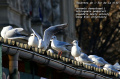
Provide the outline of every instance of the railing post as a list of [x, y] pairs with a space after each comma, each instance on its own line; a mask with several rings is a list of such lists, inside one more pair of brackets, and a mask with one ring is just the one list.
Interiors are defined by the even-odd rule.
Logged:
[[9, 79], [18, 79], [18, 63], [19, 53], [14, 54], [16, 55], [8, 55], [9, 59]]

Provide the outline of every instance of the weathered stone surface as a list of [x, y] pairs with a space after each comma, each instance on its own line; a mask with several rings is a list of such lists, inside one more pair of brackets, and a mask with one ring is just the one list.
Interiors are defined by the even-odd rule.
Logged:
[[[73, 0], [60, 0], [62, 1], [57, 0], [42, 0], [41, 2], [39, 1], [34, 2], [34, 0], [31, 1], [35, 3], [34, 4], [29, 2], [32, 0], [0, 0], [0, 29], [5, 26], [8, 25], [12, 25], [16, 27], [21, 27], [30, 32], [30, 33], [32, 32], [31, 29], [32, 28], [38, 33], [42, 36], [44, 32], [45, 29], [51, 25], [54, 25], [62, 23], [68, 23], [68, 27], [63, 31], [57, 34], [57, 37], [60, 39], [58, 40], [70, 42], [76, 39], [75, 30], [74, 24], [75, 26], [74, 19], [74, 9]], [[40, 14], [40, 9], [41, 11], [41, 17]], [[43, 6], [43, 4], [45, 5], [46, 3], [46, 6]], [[52, 4], [50, 3], [51, 1], [52, 3]], [[45, 2], [47, 1], [47, 3]], [[50, 5], [47, 5], [48, 4]]]

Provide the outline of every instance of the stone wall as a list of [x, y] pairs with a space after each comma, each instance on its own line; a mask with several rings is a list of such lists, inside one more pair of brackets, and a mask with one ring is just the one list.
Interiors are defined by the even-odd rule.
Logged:
[[57, 35], [59, 39], [63, 41], [68, 40], [66, 41], [70, 42], [75, 39], [76, 39], [75, 32], [74, 11], [74, 7], [73, 2], [75, 0], [50, 0], [41, 0], [43, 1], [37, 0], [0, 0], [0, 29], [5, 26], [7, 25], [11, 25], [15, 27], [22, 27], [26, 30], [30, 32], [32, 32], [30, 28], [32, 27], [36, 31], [41, 35], [43, 35], [43, 31], [50, 25], [54, 25], [62, 23], [68, 23], [68, 27], [65, 30], [63, 34], [61, 34], [61, 33]]
[[[72, 40], [77, 39], [76, 36], [75, 28], [75, 24], [74, 11], [74, 0], [62, 0], [62, 7], [61, 5], [62, 9], [61, 7], [62, 15], [62, 23], [68, 23], [68, 26], [65, 30], [65, 32], [66, 36], [64, 36], [64, 39], [68, 41], [69, 42], [74, 41]], [[67, 36], [67, 38], [65, 37]]]

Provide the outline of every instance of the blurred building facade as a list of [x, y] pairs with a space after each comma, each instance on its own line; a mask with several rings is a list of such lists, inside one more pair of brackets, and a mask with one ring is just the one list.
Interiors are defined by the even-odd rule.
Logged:
[[[30, 33], [32, 32], [31, 29], [32, 28], [42, 36], [44, 32], [44, 30], [50, 26], [51, 25], [55, 25], [63, 23], [68, 23], [68, 27], [63, 31], [57, 34], [58, 39], [62, 41], [72, 42], [75, 38], [76, 39], [75, 33], [74, 20], [74, 7], [73, 2], [75, 0], [0, 0], [0, 29], [1, 31], [3, 27], [8, 25], [12, 25], [14, 27], [21, 27], [23, 28]], [[34, 62], [28, 61], [19, 60], [19, 69], [18, 69], [20, 72], [19, 76], [20, 78], [20, 74], [24, 77], [20, 79], [28, 79], [26, 78], [33, 79], [45, 79], [39, 77], [48, 77], [52, 78], [52, 74], [56, 73], [57, 76], [55, 76], [56, 78], [53, 79], [57, 79], [58, 74], [60, 78], [63, 78], [63, 77], [59, 75], [60, 74], [60, 72], [48, 67], [47, 66], [47, 70], [45, 65], [39, 65], [36, 63], [33, 64], [36, 64], [38, 68], [39, 67], [38, 70], [35, 67], [31, 66], [33, 63]], [[8, 68], [9, 60], [7, 55], [3, 56], [2, 57], [2, 71], [3, 69], [2, 78], [5, 79], [9, 79], [9, 72]], [[77, 79], [69, 76], [69, 75], [61, 73], [61, 75], [62, 75], [66, 76], [64, 78], [71, 78], [75, 79]], [[37, 72], [34, 72], [33, 69], [35, 68]], [[52, 70], [52, 73], [51, 73], [48, 72], [51, 72], [48, 70]], [[38, 71], [41, 71], [46, 72], [44, 73], [40, 72]], [[32, 75], [38, 75], [33, 77]], [[48, 75], [46, 73], [49, 73]], [[27, 73], [22, 73], [25, 72]]]
[[44, 29], [45, 29], [51, 25], [55, 25], [63, 23], [68, 23], [68, 27], [65, 29], [64, 34], [58, 34], [58, 38], [61, 40], [67, 41], [71, 42], [76, 36], [75, 37], [74, 16], [74, 0], [0, 0], [0, 29], [5, 26], [7, 25], [11, 25], [15, 27], [22, 27], [27, 31], [32, 32], [31, 29], [31, 27], [37, 31], [42, 37], [43, 33]]

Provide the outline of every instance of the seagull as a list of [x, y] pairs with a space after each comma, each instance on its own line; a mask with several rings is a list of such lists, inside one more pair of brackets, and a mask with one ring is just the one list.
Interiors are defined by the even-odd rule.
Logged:
[[75, 39], [72, 43], [73, 45], [71, 49], [71, 54], [74, 58], [75, 60], [75, 57], [79, 57], [81, 53], [81, 49], [78, 45], [78, 41], [76, 40]]
[[104, 63], [98, 59], [96, 58], [92, 58], [93, 63], [96, 64], [100, 69], [100, 66], [104, 66], [106, 64]]
[[108, 62], [103, 59], [103, 58], [96, 55], [90, 55], [87, 57], [93, 60], [94, 60], [94, 63], [96, 59], [97, 60], [105, 64], [108, 64]]
[[3, 27], [2, 31], [1, 32], [1, 36], [5, 39], [20, 39], [18, 38], [23, 39], [27, 39], [27, 36], [26, 38], [27, 33], [26, 35], [24, 34], [20, 33], [24, 31], [24, 29], [22, 28], [13, 28], [13, 27], [9, 25], [10, 26]]
[[103, 69], [108, 71], [111, 72], [111, 71], [119, 73], [117, 72], [119, 71], [115, 69], [113, 65], [109, 64], [105, 64], [103, 68]]
[[38, 41], [39, 41], [35, 34], [33, 32], [28, 39], [28, 45], [34, 47], [38, 47]]
[[90, 58], [93, 62], [95, 64], [100, 68], [100, 66], [104, 66], [104, 65], [109, 63], [106, 61], [101, 57], [99, 57], [95, 55], [89, 55], [88, 58]]
[[[34, 35], [30, 36], [28, 42], [28, 45], [37, 47], [41, 49], [46, 50], [48, 48], [50, 41], [51, 37], [56, 33], [61, 30], [63, 30], [66, 26], [67, 28], [67, 23], [63, 24], [61, 24], [53, 26], [51, 26], [44, 31], [43, 40], [40, 35], [32, 29]], [[36, 41], [36, 43], [39, 43], [35, 45], [34, 45]], [[31, 45], [29, 42], [32, 42]]]
[[87, 54], [83, 53], [81, 53], [80, 56], [74, 58], [76, 59], [76, 60], [82, 63], [93, 63], [91, 59], [89, 58], [88, 58]]
[[120, 65], [117, 61], [113, 66], [115, 69], [120, 70]]
[[57, 40], [57, 37], [56, 36], [52, 36], [51, 39], [51, 45], [52, 49], [56, 50], [58, 52], [58, 56], [59, 54], [61, 57], [63, 51], [64, 52], [68, 52], [66, 53], [70, 52], [67, 48], [66, 50], [66, 46], [70, 46], [72, 45], [66, 42], [64, 42]]

